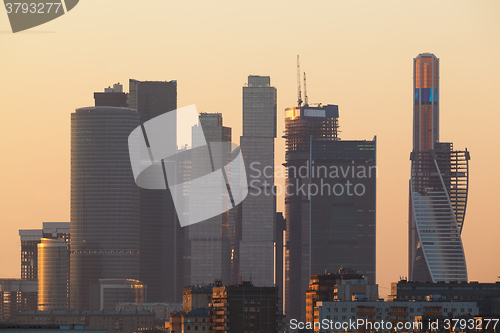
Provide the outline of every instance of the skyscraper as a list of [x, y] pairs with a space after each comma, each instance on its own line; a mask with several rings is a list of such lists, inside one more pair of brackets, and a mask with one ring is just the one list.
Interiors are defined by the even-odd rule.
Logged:
[[[183, 249], [186, 244], [183, 240], [185, 236], [184, 229], [179, 227], [175, 209], [170, 190], [153, 190], [140, 188], [140, 280], [147, 285], [148, 302], [179, 302], [182, 298], [182, 288], [186, 282], [183, 269], [185, 258], [183, 259]], [[130, 79], [129, 84], [129, 105], [131, 109], [136, 109], [140, 116], [140, 123], [142, 124], [162, 114], [177, 109], [177, 81], [141, 81]], [[177, 142], [173, 141], [166, 143], [177, 149]]]
[[37, 246], [41, 241], [42, 238], [55, 239], [64, 239], [69, 245], [70, 237], [70, 222], [43, 222], [42, 229], [19, 230], [21, 245], [21, 280], [25, 280], [38, 281], [38, 251]]
[[[230, 277], [230, 261], [229, 212], [227, 211], [219, 215], [187, 227], [189, 238], [191, 263], [190, 268], [191, 281], [188, 285], [210, 284], [216, 279], [221, 280], [225, 283], [229, 283]], [[221, 113], [200, 113], [199, 119], [203, 132], [199, 131], [194, 127], [192, 133], [193, 146], [202, 146], [205, 142], [210, 145], [211, 162], [216, 170], [220, 166], [224, 166], [231, 161], [231, 150], [217, 149], [218, 146], [211, 143], [231, 143], [231, 128], [223, 126], [223, 119]], [[206, 163], [204, 151], [194, 149], [192, 153], [191, 171], [193, 180], [213, 171], [211, 166]], [[189, 201], [195, 205], [199, 195], [204, 193], [193, 193], [189, 196]], [[213, 184], [206, 184], [206, 186], [198, 189], [199, 192], [206, 190], [211, 194]], [[212, 204], [217, 204], [218, 198]], [[221, 191], [220, 195], [224, 195]]]
[[424, 53], [417, 56], [413, 61], [414, 70], [413, 85], [413, 150], [410, 156], [411, 168], [409, 211], [409, 280], [422, 282], [455, 281], [467, 281], [467, 271], [464, 251], [461, 239], [468, 193], [468, 172], [470, 155], [468, 151], [454, 151], [452, 143], [439, 143], [439, 60], [434, 54]]
[[310, 276], [327, 272], [335, 272], [344, 269], [366, 276], [370, 284], [375, 284], [376, 256], [376, 139], [369, 141], [339, 140], [338, 135], [338, 105], [312, 106], [300, 103], [299, 107], [285, 109], [285, 126], [287, 178], [285, 196], [286, 225], [285, 264], [285, 314], [290, 319], [305, 320], [306, 294]]
[[311, 237], [310, 258], [311, 274], [317, 274], [326, 271], [335, 272], [343, 268], [352, 270], [367, 277], [369, 284], [376, 284], [376, 138], [370, 141], [352, 140], [331, 141], [313, 140], [311, 149], [310, 198]]
[[129, 133], [140, 124], [138, 112], [134, 109], [102, 106], [80, 108], [71, 114], [71, 241], [70, 264], [70, 307], [79, 310], [89, 310], [91, 290], [99, 289], [99, 279], [119, 278], [124, 279], [139, 279], [139, 248], [140, 244], [139, 203], [139, 189], [135, 183], [130, 165], [128, 139]]
[[38, 251], [38, 311], [68, 310], [69, 272], [69, 254], [68, 243], [63, 239], [56, 239], [42, 238], [40, 243], [37, 245]]
[[124, 107], [128, 107], [128, 95], [123, 92], [123, 86], [119, 83], [113, 85], [113, 88], [110, 87], [106, 88], [104, 92], [95, 92], [94, 94], [95, 106], [105, 106]]
[[253, 284], [257, 286], [273, 286], [275, 283], [274, 260], [276, 205], [276, 199], [274, 194], [274, 142], [276, 137], [277, 109], [277, 90], [270, 85], [270, 77], [249, 75], [247, 84], [243, 89], [243, 135], [240, 139], [241, 150], [244, 158], [249, 185], [248, 195], [238, 209], [240, 209], [241, 224], [240, 229], [236, 236], [241, 238], [235, 250], [239, 259], [239, 276], [243, 279], [251, 279]]
[[339, 114], [337, 105], [327, 105], [315, 107], [304, 105], [300, 101], [298, 107], [289, 108], [285, 109], [285, 124], [286, 166], [288, 170], [285, 189], [285, 211], [286, 223], [285, 256], [284, 311], [288, 319], [305, 319], [305, 295], [311, 274], [310, 247], [310, 199], [307, 194], [299, 189], [306, 187], [310, 184], [310, 180], [306, 173], [299, 173], [299, 168], [308, 168], [311, 157], [311, 140], [338, 141], [338, 120]]

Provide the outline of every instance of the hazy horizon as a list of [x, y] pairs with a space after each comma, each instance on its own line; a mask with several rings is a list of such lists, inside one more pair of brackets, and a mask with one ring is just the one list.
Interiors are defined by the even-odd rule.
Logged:
[[[284, 163], [284, 110], [297, 104], [296, 55], [300, 55], [301, 71], [307, 73], [307, 91], [310, 103], [335, 104], [339, 106], [340, 138], [346, 140], [370, 140], [377, 135], [377, 281], [381, 298], [390, 293], [390, 284], [408, 273], [408, 185], [412, 144], [412, 61], [419, 53], [434, 53], [440, 60], [440, 142], [452, 142], [455, 150], [470, 150], [470, 191], [462, 236], [470, 281], [493, 282], [500, 276], [499, 251], [500, 224], [496, 209], [500, 179], [491, 175], [495, 165], [500, 164], [500, 156], [491, 147], [499, 140], [500, 102], [497, 97], [500, 86], [500, 1], [422, 1], [417, 3], [356, 1], [255, 1], [243, 4], [227, 1], [205, 2], [201, 1], [181, 2], [110, 0], [101, 2], [81, 1], [72, 11], [57, 19], [25, 32], [0, 34], [2, 49], [0, 69], [3, 119], [0, 132], [3, 156], [0, 218], [5, 228], [0, 237], [0, 278], [20, 278], [20, 248], [19, 229], [40, 229], [43, 222], [70, 222], [70, 114], [78, 108], [94, 105], [93, 93], [119, 82], [129, 91], [128, 80], [178, 80], [178, 107], [195, 104], [199, 112], [222, 112], [225, 127], [232, 127], [232, 141], [238, 143], [242, 132], [242, 89], [249, 75], [269, 75], [278, 95], [278, 136], [276, 140], [276, 166]], [[0, 32], [11, 31], [7, 15], [1, 14]], [[278, 211], [284, 211], [284, 196], [278, 199]]]

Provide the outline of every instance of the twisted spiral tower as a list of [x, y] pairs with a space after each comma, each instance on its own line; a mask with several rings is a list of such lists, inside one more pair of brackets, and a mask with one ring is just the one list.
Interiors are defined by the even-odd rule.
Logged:
[[452, 143], [439, 142], [439, 60], [434, 54], [424, 53], [417, 56], [414, 60], [413, 150], [410, 157], [411, 165], [409, 212], [409, 280], [422, 282], [455, 281], [467, 281], [467, 269], [461, 234], [463, 227], [467, 202], [469, 165], [470, 156], [468, 151], [454, 151]]

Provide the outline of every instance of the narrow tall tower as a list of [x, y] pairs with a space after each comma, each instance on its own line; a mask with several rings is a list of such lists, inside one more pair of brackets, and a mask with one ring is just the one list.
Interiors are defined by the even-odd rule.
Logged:
[[276, 199], [273, 194], [274, 182], [274, 160], [275, 142], [277, 127], [277, 89], [271, 86], [269, 76], [261, 76], [249, 75], [248, 83], [243, 89], [243, 135], [240, 139], [241, 150], [245, 161], [247, 176], [249, 180], [249, 188], [248, 195], [240, 206], [241, 221], [240, 232], [234, 233], [240, 238], [239, 245], [232, 249], [240, 252], [235, 254], [239, 261], [239, 279], [250, 280], [256, 286], [273, 286], [275, 282], [275, 260], [274, 256]]
[[[148, 301], [153, 302], [180, 302], [182, 298], [182, 289], [185, 283], [183, 269], [184, 228], [180, 229], [171, 193], [169, 187], [165, 191], [140, 188], [140, 280], [147, 285]], [[129, 104], [131, 109], [136, 109], [140, 117], [140, 123], [142, 124], [160, 115], [177, 109], [177, 81], [140, 81], [132, 79], [129, 82]], [[176, 149], [178, 143], [174, 141], [165, 143]], [[172, 137], [177, 137], [174, 133]]]
[[[194, 224], [187, 227], [190, 247], [190, 274], [191, 278], [190, 285], [212, 284], [216, 279], [228, 284], [230, 277], [230, 244], [228, 228], [229, 211], [221, 214], [206, 220], [201, 223]], [[216, 143], [231, 143], [231, 128], [223, 126], [223, 118], [221, 113], [200, 113], [199, 120], [204, 132], [197, 131], [193, 126], [192, 137], [193, 146], [200, 146], [206, 142], [210, 147], [211, 161], [215, 167], [228, 164], [231, 160], [231, 150], [221, 150]], [[207, 166], [204, 152], [197, 150], [192, 151], [191, 172], [193, 178], [201, 177], [207, 173]], [[190, 195], [189, 202], [195, 204], [201, 193]], [[211, 193], [212, 182], [205, 187], [201, 188], [197, 191]], [[216, 205], [220, 202], [219, 197], [210, 205]], [[230, 148], [226, 144], [223, 148]]]
[[413, 114], [413, 151], [410, 156], [411, 162], [410, 196], [409, 205], [409, 280], [422, 282], [455, 281], [467, 281], [467, 271], [464, 251], [461, 238], [468, 194], [468, 172], [470, 156], [468, 151], [454, 151], [452, 143], [439, 143], [439, 59], [433, 54], [424, 53], [417, 56], [414, 60], [413, 97], [414, 101]]

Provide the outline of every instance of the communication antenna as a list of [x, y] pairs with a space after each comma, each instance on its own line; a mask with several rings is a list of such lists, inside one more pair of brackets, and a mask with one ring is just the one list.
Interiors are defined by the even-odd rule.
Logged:
[[300, 70], [299, 55], [297, 55], [297, 76], [298, 94], [298, 107], [301, 107], [303, 102], [301, 98], [301, 85], [300, 74]]
[[307, 94], [306, 81], [306, 72], [304, 72], [304, 92], [305, 106], [308, 106], [308, 98]]

